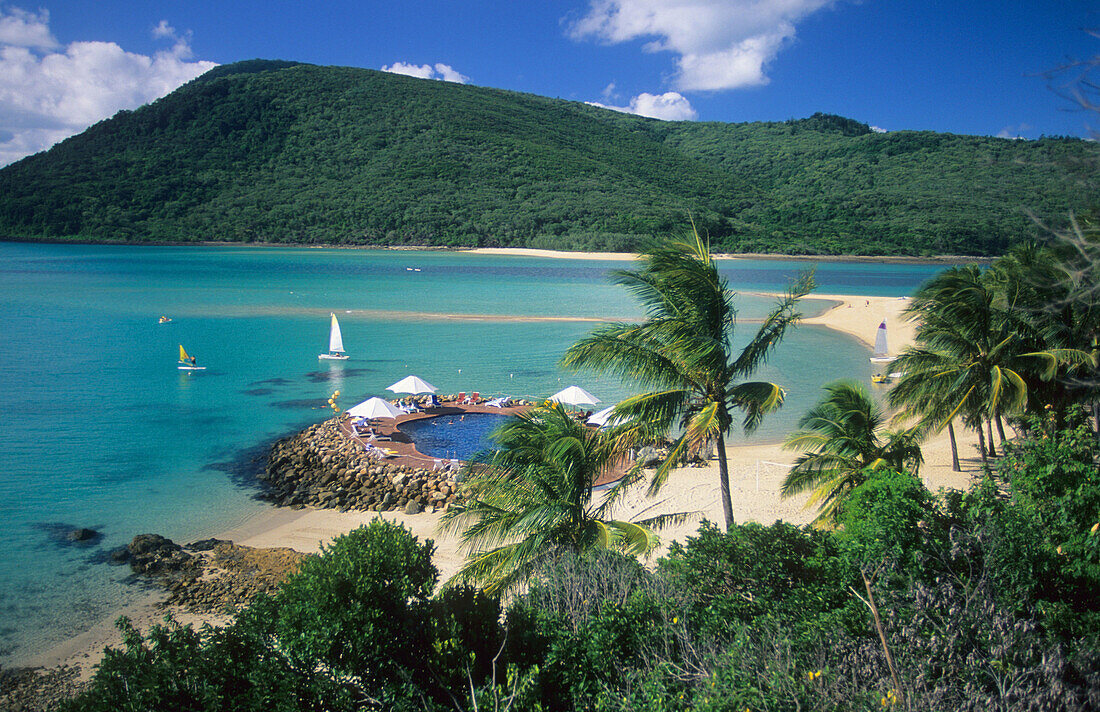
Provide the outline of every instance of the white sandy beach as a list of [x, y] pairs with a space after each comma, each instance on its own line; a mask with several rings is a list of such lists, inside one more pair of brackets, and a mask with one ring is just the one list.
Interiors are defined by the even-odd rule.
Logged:
[[[941, 264], [963, 263], [981, 261], [985, 259], [950, 255], [930, 257], [885, 256], [835, 255], [815, 255], [811, 256], [756, 253], [713, 253], [714, 258], [721, 260], [767, 260], [809, 262], [830, 262], [834, 261], [888, 263]], [[521, 257], [540, 257], [573, 260], [603, 260], [632, 261], [638, 259], [638, 253], [616, 252], [569, 251], [529, 248], [487, 248], [454, 248], [454, 251], [485, 255]], [[412, 247], [400, 249], [422, 249]]]
[[[341, 513], [334, 510], [291, 510], [274, 508], [243, 526], [218, 536], [251, 547], [289, 547], [302, 552], [317, 552], [321, 545], [380, 516], [404, 524], [419, 538], [435, 540], [435, 562], [443, 580], [451, 576], [464, 560], [456, 537], [438, 534], [439, 515], [353, 512]], [[777, 443], [728, 447], [734, 513], [737, 520], [770, 523], [779, 519], [799, 524], [808, 523], [814, 516], [797, 500], [783, 500], [779, 495], [779, 486], [795, 454], [783, 451]], [[646, 498], [643, 484], [624, 498], [616, 518], [647, 518], [659, 513], [691, 511], [700, 513], [688, 522], [660, 532], [664, 543], [694, 535], [702, 518], [721, 523], [722, 518], [718, 492], [717, 460], [706, 467], [677, 469], [659, 496]], [[805, 321], [846, 332], [871, 345], [878, 322], [886, 320], [894, 354], [912, 340], [915, 326], [899, 317], [908, 300], [895, 298], [834, 295], [813, 295], [839, 303], [824, 314]], [[932, 491], [943, 487], [965, 489], [973, 475], [981, 470], [971, 433], [958, 430], [962, 474], [950, 469], [950, 447], [945, 433], [922, 445], [925, 461], [920, 475]], [[44, 654], [19, 662], [27, 666], [51, 667], [63, 664], [79, 664], [87, 677], [105, 645], [118, 644], [119, 637], [111, 621], [104, 621], [88, 632]], [[149, 603], [124, 612], [143, 628], [164, 616]], [[182, 622], [198, 622], [200, 617], [175, 614]]]

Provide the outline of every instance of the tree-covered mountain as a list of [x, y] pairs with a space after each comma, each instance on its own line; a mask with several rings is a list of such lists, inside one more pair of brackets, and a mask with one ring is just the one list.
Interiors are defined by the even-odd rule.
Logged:
[[73, 239], [139, 242], [257, 241], [299, 243], [520, 246], [630, 250], [645, 236], [681, 231], [691, 214], [720, 250], [810, 254], [992, 254], [1039, 232], [1035, 218], [1056, 225], [1070, 212], [1094, 208], [1098, 146], [1077, 139], [1057, 138], [1023, 141], [923, 132], [874, 133], [866, 124], [825, 114], [788, 122], [739, 124], [657, 121], [576, 103], [507, 91], [416, 79], [371, 70], [256, 60], [221, 66], [148, 106], [124, 111], [45, 151], [0, 170], [0, 236], [12, 239]]

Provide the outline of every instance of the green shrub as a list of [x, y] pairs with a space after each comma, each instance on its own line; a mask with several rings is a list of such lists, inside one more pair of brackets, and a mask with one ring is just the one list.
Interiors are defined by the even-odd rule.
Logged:
[[321, 556], [307, 559], [272, 598], [258, 600], [242, 615], [243, 623], [275, 638], [297, 666], [307, 670], [321, 664], [338, 676], [354, 676], [366, 696], [379, 699], [411, 684], [416, 672], [424, 667], [430, 646], [429, 636], [431, 612], [429, 598], [438, 574], [430, 559], [435, 546], [429, 541], [421, 544], [407, 529], [380, 519], [340, 537], [324, 548]]
[[1054, 414], [1033, 417], [1029, 420], [1031, 437], [1010, 446], [999, 467], [999, 474], [1010, 484], [1015, 500], [1035, 523], [1043, 539], [1073, 573], [1100, 584], [1100, 526], [1096, 526], [1100, 521], [1100, 468], [1097, 463], [1100, 452], [1100, 443], [1088, 424], [1080, 419], [1076, 425], [1060, 429], [1056, 427], [1057, 419]]
[[923, 539], [935, 526], [936, 513], [933, 498], [917, 477], [909, 473], [892, 470], [879, 470], [869, 475], [868, 480], [853, 490], [840, 517], [841, 528], [836, 532], [836, 538], [855, 565], [866, 570], [874, 570], [887, 561], [898, 563], [901, 570], [914, 572], [919, 568], [923, 559]]
[[222, 628], [205, 627], [200, 630], [182, 626], [168, 618], [166, 625], [153, 626], [144, 638], [134, 629], [129, 620], [122, 618], [119, 622], [124, 644], [122, 648], [109, 648], [85, 691], [61, 708], [67, 712], [115, 712], [122, 710], [189, 712], [232, 710], [263, 712], [286, 712], [304, 710], [356, 710], [349, 690], [310, 669], [297, 668], [263, 640], [236, 627]]
[[839, 557], [836, 543], [828, 533], [777, 522], [767, 527], [754, 523], [739, 525], [725, 534], [711, 523], [704, 523], [696, 537], [688, 538], [687, 543], [673, 542], [667, 557], [660, 562], [659, 573], [668, 584], [686, 598], [689, 614], [700, 628], [711, 634], [719, 634], [733, 623], [749, 621], [763, 615], [810, 621], [818, 616], [850, 605], [849, 586], [859, 575]]

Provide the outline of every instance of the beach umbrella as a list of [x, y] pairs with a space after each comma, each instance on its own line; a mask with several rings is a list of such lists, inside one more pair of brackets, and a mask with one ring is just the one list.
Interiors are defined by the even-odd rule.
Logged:
[[548, 400], [559, 403], [573, 405], [594, 405], [601, 401], [583, 389], [577, 386], [569, 386], [550, 397]]
[[437, 389], [429, 383], [414, 375], [410, 375], [405, 378], [390, 386], [386, 389], [398, 393], [419, 394], [424, 393], [434, 393]]
[[347, 413], [354, 417], [371, 419], [378, 418], [395, 418], [403, 413], [387, 401], [381, 398], [373, 397], [349, 409]]
[[586, 424], [594, 425], [601, 427], [611, 424], [614, 421], [620, 420], [616, 417], [612, 417], [612, 412], [616, 406], [612, 406], [595, 413], [586, 420]]

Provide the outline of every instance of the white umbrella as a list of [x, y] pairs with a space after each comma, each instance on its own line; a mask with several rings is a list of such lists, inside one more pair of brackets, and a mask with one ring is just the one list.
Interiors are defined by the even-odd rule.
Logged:
[[429, 383], [414, 375], [410, 375], [387, 388], [387, 389], [396, 393], [421, 394], [422, 393], [434, 393], [437, 389]]
[[570, 386], [555, 394], [549, 398], [550, 401], [572, 405], [594, 405], [601, 401], [580, 387], [574, 386]]
[[601, 427], [608, 425], [613, 421], [618, 421], [618, 417], [612, 417], [612, 412], [616, 406], [612, 406], [595, 413], [586, 420], [587, 424], [595, 425]]
[[354, 417], [371, 419], [378, 418], [395, 418], [403, 413], [387, 401], [381, 398], [373, 397], [349, 409], [347, 413]]

